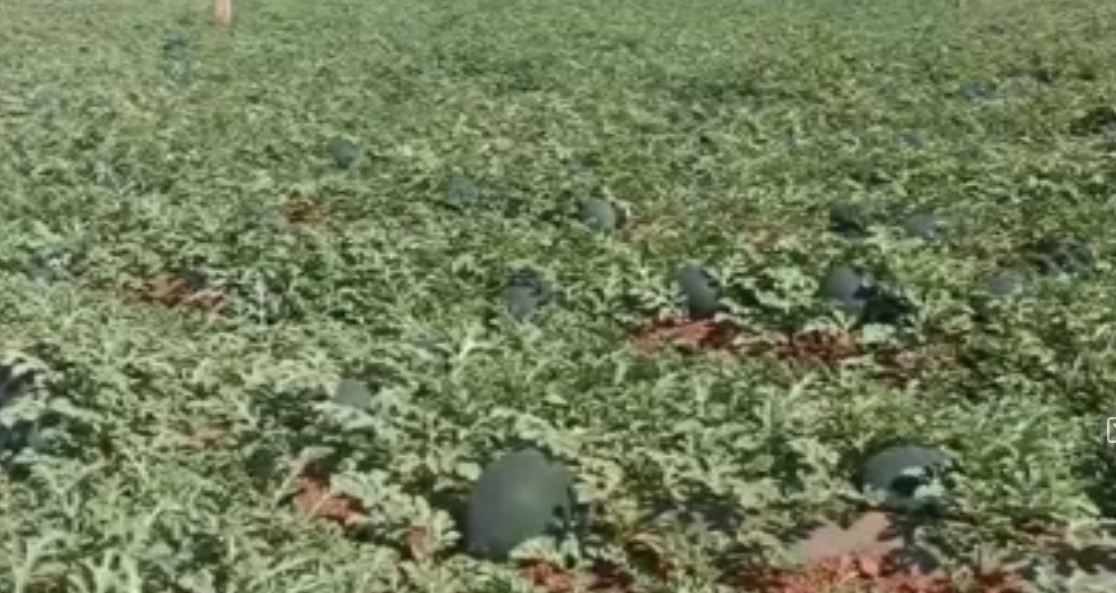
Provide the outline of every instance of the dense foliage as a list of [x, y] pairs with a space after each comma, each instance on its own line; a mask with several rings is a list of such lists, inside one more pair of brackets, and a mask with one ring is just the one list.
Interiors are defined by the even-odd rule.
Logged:
[[[244, 1], [229, 29], [212, 29], [202, 3], [128, 0], [0, 4], [0, 591], [59, 592], [527, 591], [514, 566], [466, 555], [462, 511], [482, 467], [527, 445], [544, 450], [573, 474], [584, 523], [575, 542], [531, 542], [519, 553], [611, 577], [622, 590], [677, 592], [735, 590], [724, 576], [752, 562], [781, 567], [810, 518], [848, 516], [869, 504], [856, 479], [861, 461], [886, 443], [910, 439], [940, 448], [954, 463], [944, 515], [921, 524], [911, 537], [957, 575], [977, 554], [1029, 561], [1059, 590], [1054, 561], [1068, 540], [1105, 550], [1105, 523], [1116, 514], [1116, 445], [1105, 444], [1105, 418], [1116, 413], [1116, 282], [1110, 265], [1116, 234], [1116, 3], [1087, 0], [523, 0]], [[865, 271], [901, 309], [903, 323], [860, 323], [818, 293], [834, 264]], [[733, 330], [718, 350], [636, 349], [632, 339], [689, 308]], [[330, 499], [306, 494], [325, 483], [346, 497], [342, 527], [315, 518]]]

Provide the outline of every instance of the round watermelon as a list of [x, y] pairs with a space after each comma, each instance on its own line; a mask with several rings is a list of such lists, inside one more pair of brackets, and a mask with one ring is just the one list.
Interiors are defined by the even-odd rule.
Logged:
[[465, 537], [468, 550], [474, 556], [495, 560], [504, 559], [518, 545], [530, 539], [546, 535], [562, 535], [571, 531], [576, 502], [573, 490], [574, 482], [572, 474], [562, 466], [549, 460], [543, 453], [535, 449], [525, 449], [505, 455], [486, 467], [474, 485], [467, 504]]
[[359, 147], [353, 141], [339, 137], [335, 137], [329, 142], [328, 151], [330, 156], [336, 166], [342, 169], [349, 169], [357, 160], [360, 153]]
[[365, 410], [371, 407], [373, 396], [367, 384], [362, 381], [351, 379], [343, 379], [337, 386], [333, 396], [333, 402], [340, 405], [362, 410]]
[[579, 216], [582, 222], [591, 229], [600, 233], [606, 233], [617, 230], [623, 225], [625, 217], [624, 212], [616, 205], [606, 199], [588, 199], [581, 205]]
[[850, 316], [858, 316], [862, 314], [866, 305], [868, 285], [865, 276], [846, 265], [834, 265], [827, 270], [820, 283], [819, 294], [822, 298], [835, 304], [843, 311]]
[[550, 300], [553, 294], [553, 289], [541, 274], [534, 270], [525, 268], [514, 271], [510, 275], [505, 288], [505, 298], [508, 311], [512, 318], [518, 321], [526, 319], [530, 314]]
[[918, 213], [910, 216], [905, 219], [902, 224], [903, 229], [906, 234], [912, 237], [928, 241], [939, 240], [943, 235], [946, 228], [946, 222], [940, 217], [932, 213]]
[[865, 495], [894, 510], [913, 511], [932, 510], [940, 505], [943, 485], [941, 479], [951, 467], [951, 459], [939, 449], [918, 445], [905, 444], [886, 447], [870, 456], [863, 465], [859, 476], [859, 485]]
[[684, 297], [688, 314], [691, 319], [707, 319], [712, 317], [721, 309], [719, 284], [711, 275], [701, 268], [691, 263], [686, 263], [679, 267], [676, 273], [676, 281]]

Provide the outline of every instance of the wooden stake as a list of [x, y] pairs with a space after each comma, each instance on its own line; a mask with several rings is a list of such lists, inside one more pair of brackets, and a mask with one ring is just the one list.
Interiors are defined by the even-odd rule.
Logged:
[[232, 19], [232, 0], [213, 0], [213, 15], [214, 23], [221, 26], [229, 25]]

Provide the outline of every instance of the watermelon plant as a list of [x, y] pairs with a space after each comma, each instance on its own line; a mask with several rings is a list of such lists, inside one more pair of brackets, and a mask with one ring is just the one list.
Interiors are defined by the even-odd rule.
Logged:
[[[964, 460], [964, 480], [947, 492], [949, 506], [973, 522], [929, 521], [914, 534], [933, 543], [942, 583], [973, 573], [973, 557], [1054, 558], [1045, 543], [1100, 531], [1116, 516], [1108, 465], [1084, 463], [1100, 446], [1116, 380], [1112, 218], [1112, 98], [1116, 83], [1116, 3], [1085, 0], [985, 0], [980, 3], [795, 1], [487, 2], [272, 2], [247, 4], [235, 27], [214, 30], [183, 2], [2, 2], [0, 11], [0, 348], [43, 359], [49, 369], [29, 388], [0, 380], [5, 472], [0, 472], [0, 591], [399, 591], [745, 591], [739, 573], [781, 564], [803, 522], [835, 520], [850, 510], [851, 471], [841, 464], [883, 435], [914, 434]], [[578, 500], [594, 508], [574, 554], [531, 543], [561, 521], [566, 478], [536, 454], [494, 458], [494, 443], [528, 442], [576, 465]], [[932, 495], [933, 487], [883, 469], [870, 480], [886, 497]], [[998, 97], [977, 107], [957, 95], [965, 81], [980, 81]], [[175, 85], [173, 64], [188, 64], [189, 84]]]

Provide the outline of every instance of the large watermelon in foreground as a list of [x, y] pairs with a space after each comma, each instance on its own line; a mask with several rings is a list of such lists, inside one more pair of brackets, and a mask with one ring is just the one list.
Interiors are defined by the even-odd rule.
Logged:
[[942, 451], [936, 448], [912, 444], [905, 444], [888, 447], [873, 454], [864, 463], [859, 476], [860, 487], [863, 493], [877, 500], [893, 510], [916, 511], [940, 508], [943, 485], [940, 478], [952, 467], [952, 460]]
[[562, 466], [552, 462], [538, 450], [526, 449], [505, 455], [485, 468], [475, 484], [468, 502], [466, 521], [466, 541], [469, 553], [482, 558], [503, 559], [518, 545], [532, 538], [567, 530], [575, 508], [572, 475]]

